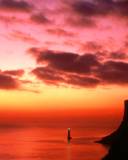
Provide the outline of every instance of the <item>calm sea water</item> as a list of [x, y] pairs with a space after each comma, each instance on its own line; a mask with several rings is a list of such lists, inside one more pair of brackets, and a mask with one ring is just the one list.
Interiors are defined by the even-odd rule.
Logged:
[[107, 133], [108, 132], [102, 129], [82, 128], [72, 128], [71, 131], [73, 139], [72, 139], [70, 143], [67, 142], [66, 136], [67, 132], [67, 128], [52, 128], [30, 127], [25, 127], [17, 128], [14, 127], [10, 128], [1, 128], [0, 131], [0, 160], [98, 160], [102, 159], [107, 152], [107, 149], [103, 146], [99, 144], [94, 143], [95, 140], [99, 139], [99, 138]]

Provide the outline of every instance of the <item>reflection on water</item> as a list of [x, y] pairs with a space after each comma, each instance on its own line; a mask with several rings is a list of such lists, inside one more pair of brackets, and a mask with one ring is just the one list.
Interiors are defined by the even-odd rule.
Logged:
[[69, 145], [67, 147], [67, 160], [71, 160], [71, 146], [69, 141], [68, 143]]
[[[74, 129], [72, 132], [73, 138], [68, 144], [67, 140], [66, 129], [34, 128], [14, 128], [6, 129], [0, 129], [0, 160], [53, 160], [100, 160], [106, 153], [106, 149], [102, 146], [93, 142], [97, 139], [93, 137], [92, 136], [88, 137], [88, 135], [87, 131]], [[93, 135], [97, 135], [96, 133]]]

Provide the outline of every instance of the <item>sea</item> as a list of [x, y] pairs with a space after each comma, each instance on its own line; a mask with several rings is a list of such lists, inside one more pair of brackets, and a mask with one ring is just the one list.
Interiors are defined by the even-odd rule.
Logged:
[[0, 130], [0, 160], [102, 160], [103, 157], [107, 154], [108, 150], [109, 149], [100, 144], [96, 143], [97, 140], [106, 135], [111, 131], [107, 128], [101, 127], [103, 128], [94, 127], [96, 128], [86, 127], [75, 127], [71, 128], [71, 134], [72, 138], [69, 143], [69, 141], [67, 141], [67, 128], [63, 127], [54, 127], [30, 126], [18, 127], [13, 126], [9, 127], [1, 127]]

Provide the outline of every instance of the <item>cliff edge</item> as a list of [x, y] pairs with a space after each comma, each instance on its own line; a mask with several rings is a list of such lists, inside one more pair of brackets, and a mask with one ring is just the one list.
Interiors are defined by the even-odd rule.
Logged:
[[112, 133], [109, 135], [104, 137], [100, 140], [97, 142], [105, 145], [110, 145], [110, 146], [114, 143], [121, 140], [122, 139], [127, 138], [128, 134], [128, 100], [125, 100], [124, 103], [124, 114], [123, 119], [120, 125], [117, 130], [116, 130]]
[[101, 160], [128, 160], [128, 100], [125, 100], [124, 103], [124, 114], [123, 119], [118, 129], [109, 135], [105, 137], [104, 137], [99, 141], [97, 142], [105, 145], [107, 145], [109, 146], [108, 154]]

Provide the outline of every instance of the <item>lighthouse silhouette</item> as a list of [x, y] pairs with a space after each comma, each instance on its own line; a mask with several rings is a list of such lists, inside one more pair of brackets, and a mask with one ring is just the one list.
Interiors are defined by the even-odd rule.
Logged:
[[67, 137], [68, 142], [70, 142], [71, 138], [72, 140], [71, 134], [71, 130], [72, 129], [68, 128]]

